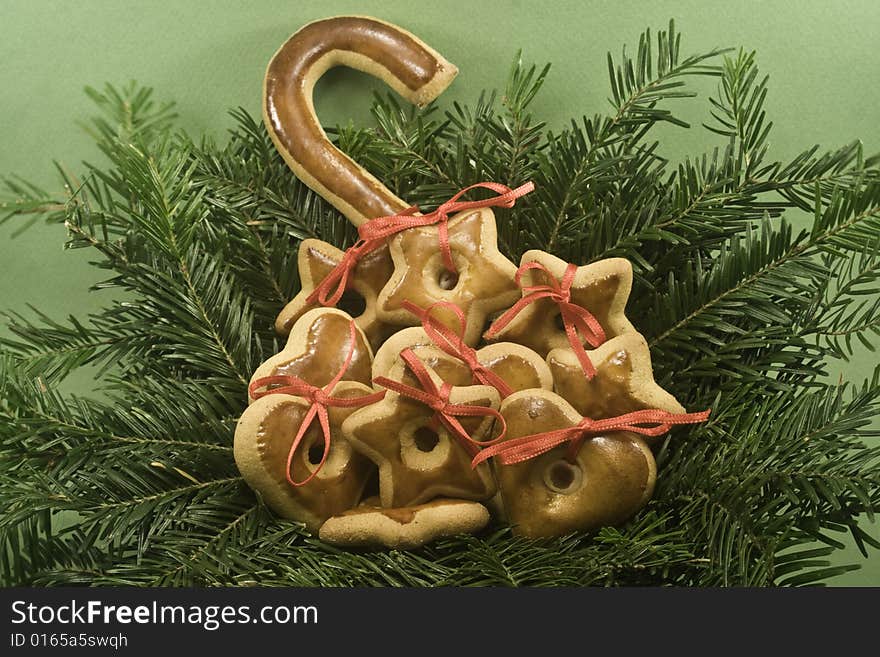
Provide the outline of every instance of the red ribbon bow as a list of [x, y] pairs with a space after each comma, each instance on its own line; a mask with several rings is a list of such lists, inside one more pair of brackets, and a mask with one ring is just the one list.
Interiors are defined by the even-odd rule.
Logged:
[[[310, 402], [310, 406], [291, 445], [287, 458], [286, 477], [289, 484], [295, 487], [306, 485], [316, 476], [325, 463], [329, 455], [331, 438], [327, 407], [359, 407], [378, 401], [384, 397], [385, 391], [349, 398], [335, 397], [330, 394], [345, 374], [352, 360], [355, 348], [356, 335], [354, 322], [350, 322], [350, 347], [344, 364], [330, 382], [322, 388], [314, 386], [295, 376], [282, 375], [263, 377], [252, 382], [249, 386], [249, 393], [254, 399], [273, 394], [288, 394], [304, 398]], [[292, 479], [291, 468], [293, 458], [307, 431], [316, 416], [318, 417], [324, 439], [324, 451], [320, 462], [309, 476], [305, 480], [297, 482]], [[257, 390], [265, 386], [266, 390]], [[274, 385], [278, 387], [267, 388]]]
[[[460, 191], [433, 211], [423, 215], [418, 215], [418, 206], [413, 206], [395, 215], [380, 217], [367, 221], [358, 228], [359, 240], [345, 252], [340, 261], [307, 298], [308, 302], [317, 302], [323, 306], [332, 306], [338, 303], [347, 286], [351, 274], [358, 263], [364, 256], [384, 245], [388, 238], [407, 229], [438, 224], [439, 244], [445, 267], [452, 272], [457, 272], [449, 243], [448, 226], [449, 215], [457, 212], [484, 207], [513, 207], [516, 199], [532, 191], [535, 187], [531, 181], [515, 189], [497, 183], [485, 182], [472, 185]], [[458, 201], [465, 193], [476, 188], [484, 188], [496, 192], [498, 196], [476, 201]]]
[[[597, 319], [586, 309], [571, 302], [571, 286], [578, 266], [569, 263], [560, 282], [539, 262], [528, 262], [519, 267], [516, 274], [516, 282], [526, 294], [494, 321], [484, 335], [488, 339], [493, 338], [503, 329], [527, 306], [542, 298], [550, 299], [558, 305], [567, 337], [588, 379], [595, 377], [596, 371], [585, 350], [578, 334], [593, 347], [597, 347], [607, 340], [605, 333]], [[522, 286], [522, 277], [526, 272], [533, 269], [542, 271], [548, 276], [550, 284], [541, 285]]]
[[474, 457], [472, 462], [473, 468], [489, 458], [497, 456], [501, 464], [510, 465], [534, 458], [566, 442], [572, 442], [567, 457], [573, 458], [584, 440], [588, 437], [615, 431], [626, 431], [648, 436], [657, 436], [668, 432], [673, 425], [691, 424], [703, 422], [709, 417], [710, 410], [694, 413], [675, 414], [657, 409], [645, 409], [610, 418], [595, 420], [585, 417], [575, 426], [515, 438], [489, 447], [483, 450]]
[[[475, 350], [465, 343], [463, 338], [466, 328], [466, 322], [464, 314], [458, 306], [449, 302], [437, 302], [423, 309], [408, 301], [403, 301], [402, 306], [420, 319], [425, 332], [435, 345], [446, 353], [464, 362], [469, 368], [475, 381], [496, 388], [503, 399], [512, 394], [513, 390], [499, 375], [483, 366], [478, 359]], [[451, 329], [430, 313], [437, 307], [446, 309], [452, 312], [458, 320], [458, 330]]]
[[[506, 435], [506, 422], [497, 410], [484, 406], [457, 404], [451, 404], [448, 398], [453, 385], [445, 382], [439, 387], [435, 384], [426, 367], [417, 357], [411, 349], [406, 348], [400, 354], [423, 388], [418, 388], [383, 377], [376, 377], [373, 382], [397, 393], [425, 404], [435, 412], [434, 421], [443, 424], [472, 457], [476, 457], [482, 447], [496, 444]], [[481, 442], [474, 440], [456, 418], [475, 416], [492, 417], [501, 422], [502, 431], [494, 440]]]

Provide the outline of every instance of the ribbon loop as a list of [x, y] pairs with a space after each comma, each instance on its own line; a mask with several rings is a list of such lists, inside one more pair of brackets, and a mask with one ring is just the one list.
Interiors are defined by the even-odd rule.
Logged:
[[[605, 342], [606, 335], [601, 325], [592, 313], [571, 301], [571, 288], [577, 269], [576, 265], [569, 263], [560, 282], [541, 263], [532, 261], [524, 264], [517, 269], [516, 282], [526, 294], [509, 309], [497, 318], [484, 334], [487, 339], [492, 339], [512, 321], [527, 306], [541, 299], [547, 299], [557, 304], [567, 338], [587, 378], [591, 379], [595, 376], [596, 371], [582, 344], [586, 342], [595, 348]], [[522, 278], [527, 271], [539, 270], [545, 273], [550, 282], [546, 284], [523, 285]]]
[[[399, 354], [422, 387], [418, 388], [384, 377], [374, 378], [375, 383], [406, 397], [419, 401], [434, 411], [434, 420], [445, 427], [459, 442], [472, 458], [476, 457], [482, 447], [498, 444], [506, 436], [506, 422], [499, 412], [491, 407], [450, 403], [449, 398], [452, 388], [451, 384], [444, 382], [439, 388], [430, 375], [426, 367], [410, 348], [406, 348]], [[458, 417], [493, 417], [501, 423], [501, 433], [490, 441], [478, 441], [473, 439], [459, 421]]]
[[[466, 329], [466, 319], [461, 309], [455, 304], [448, 302], [437, 302], [423, 309], [408, 301], [404, 301], [401, 306], [420, 319], [425, 332], [434, 344], [445, 353], [465, 363], [471, 371], [474, 381], [496, 388], [503, 399], [514, 392], [507, 383], [498, 375], [485, 367], [479, 362], [476, 351], [464, 342], [464, 336]], [[442, 322], [432, 313], [437, 307], [450, 311], [457, 320], [458, 330], [453, 329]]]
[[[349, 350], [345, 361], [340, 369], [330, 382], [322, 388], [310, 384], [299, 377], [287, 375], [278, 375], [260, 378], [251, 382], [248, 389], [251, 397], [255, 399], [274, 394], [287, 394], [303, 398], [311, 404], [302, 421], [289, 450], [286, 463], [286, 477], [289, 484], [294, 487], [304, 486], [315, 477], [324, 465], [330, 453], [331, 435], [328, 407], [360, 407], [379, 401], [384, 396], [385, 391], [354, 397], [336, 397], [331, 394], [336, 385], [340, 382], [352, 361], [356, 345], [356, 331], [354, 321], [349, 321]], [[292, 480], [291, 469], [294, 456], [316, 416], [322, 432], [324, 446], [322, 458], [310, 475], [302, 481]]]
[[497, 457], [501, 465], [511, 465], [531, 459], [567, 442], [571, 443], [568, 457], [573, 458], [583, 441], [589, 437], [617, 431], [626, 431], [648, 436], [657, 436], [666, 433], [675, 425], [694, 424], [706, 421], [710, 414], [710, 410], [700, 412], [676, 414], [657, 409], [644, 409], [614, 417], [596, 420], [586, 417], [574, 426], [520, 437], [489, 446], [476, 455], [471, 462], [473, 467], [492, 457]]
[[[325, 306], [334, 306], [339, 302], [359, 261], [368, 254], [382, 247], [390, 237], [410, 228], [434, 225], [438, 225], [438, 240], [445, 267], [451, 272], [457, 271], [452, 254], [448, 231], [448, 219], [450, 214], [464, 210], [487, 207], [513, 207], [516, 199], [534, 190], [533, 182], [528, 182], [515, 189], [496, 183], [485, 182], [472, 185], [460, 191], [433, 211], [423, 215], [419, 213], [419, 206], [412, 206], [395, 215], [380, 217], [368, 221], [358, 227], [359, 241], [345, 251], [341, 260], [307, 297], [307, 301]], [[458, 201], [465, 193], [476, 188], [485, 188], [495, 192], [497, 196], [475, 201]]]

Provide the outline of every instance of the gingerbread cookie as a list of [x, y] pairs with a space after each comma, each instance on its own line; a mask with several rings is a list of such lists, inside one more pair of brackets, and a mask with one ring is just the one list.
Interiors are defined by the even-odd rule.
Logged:
[[420, 504], [442, 496], [481, 501], [490, 498], [495, 493], [495, 484], [487, 464], [472, 469], [471, 461], [482, 441], [488, 444], [495, 420], [501, 420], [497, 410], [500, 400], [498, 392], [490, 386], [452, 386], [418, 360], [412, 352], [404, 350], [387, 378], [376, 379], [378, 384], [390, 389], [383, 400], [353, 413], [342, 425], [343, 433], [357, 450], [366, 455], [379, 466], [379, 494], [383, 508], [398, 508]]
[[[390, 278], [393, 266], [387, 247], [383, 247], [366, 255], [355, 264], [347, 282], [346, 288], [334, 305], [352, 316], [370, 341], [371, 346], [375, 349], [398, 328], [379, 322], [376, 316], [376, 302], [378, 294]], [[343, 260], [344, 252], [323, 241], [307, 238], [299, 245], [298, 266], [301, 284], [301, 292], [286, 305], [276, 320], [275, 327], [280, 334], [288, 334], [294, 323], [308, 310], [324, 305], [317, 296], [316, 289]]]
[[485, 337], [490, 340], [507, 340], [525, 345], [545, 357], [553, 349], [586, 342], [596, 347], [607, 339], [635, 330], [624, 314], [632, 283], [632, 270], [630, 262], [621, 258], [610, 258], [588, 265], [577, 267], [545, 252], [533, 250], [523, 254], [517, 276], [522, 284], [522, 299], [498, 318], [486, 332]]
[[[405, 302], [404, 307], [421, 320], [423, 326], [404, 329], [394, 335], [376, 352], [373, 363], [373, 377], [387, 375], [403, 350], [409, 348], [424, 362], [441, 376], [443, 380], [456, 385], [483, 384], [495, 387], [502, 399], [515, 391], [532, 388], [552, 389], [553, 383], [551, 372], [545, 361], [536, 353], [524, 346], [512, 343], [497, 343], [475, 350], [464, 342], [466, 327], [463, 312], [450, 304], [436, 304], [424, 310]], [[438, 321], [436, 313], [443, 310], [457, 320], [455, 330]], [[464, 368], [454, 366], [459, 362]]]
[[397, 549], [408, 549], [418, 547], [438, 538], [467, 533], [475, 533], [487, 525], [490, 518], [488, 510], [481, 503], [463, 500], [437, 498], [427, 503], [406, 507], [389, 509], [364, 506], [349, 510], [328, 519], [321, 527], [319, 537], [326, 542], [346, 547], [363, 546], [381, 546]]
[[[317, 308], [302, 315], [293, 326], [284, 349], [260, 365], [253, 375], [251, 381], [272, 376], [294, 376], [316, 386], [326, 385], [342, 367], [348, 357], [350, 332], [352, 321], [350, 316], [342, 311], [330, 308]], [[344, 378], [366, 384], [371, 382], [372, 350], [364, 333], [358, 327], [355, 331], [354, 346]]]
[[274, 54], [268, 66], [264, 80], [263, 118], [273, 142], [297, 177], [333, 205], [353, 223], [359, 225], [372, 218], [393, 215], [409, 207], [377, 179], [331, 144], [315, 114], [312, 95], [315, 83], [331, 67], [344, 65], [377, 77], [410, 102], [422, 107], [443, 92], [457, 74], [457, 68], [415, 36], [399, 27], [370, 17], [354, 16], [339, 16], [310, 23], [299, 30]]
[[597, 419], [613, 417], [641, 409], [659, 409], [673, 413], [684, 413], [684, 409], [673, 396], [656, 384], [653, 377], [650, 354], [646, 341], [641, 334], [633, 332], [615, 337], [587, 353], [596, 370], [596, 375], [591, 379], [585, 377], [577, 357], [571, 348], [554, 349], [548, 355], [547, 362], [553, 375], [555, 391], [567, 401], [582, 415]]
[[[304, 523], [312, 531], [317, 531], [326, 519], [353, 507], [357, 504], [375, 467], [367, 458], [355, 452], [343, 436], [340, 427], [344, 420], [355, 411], [354, 407], [328, 406], [329, 448], [326, 455], [320, 422], [311, 422], [302, 435], [300, 443], [294, 448], [294, 442], [308, 420], [312, 400], [287, 394], [269, 394], [254, 401], [243, 413], [237, 424], [234, 440], [234, 459], [245, 481], [260, 494], [264, 502], [282, 517]], [[341, 381], [332, 390], [333, 398], [347, 400], [370, 399], [373, 389], [357, 382]]]
[[[512, 304], [521, 296], [514, 280], [516, 268], [497, 248], [497, 236], [494, 213], [487, 208], [461, 212], [447, 220], [448, 239], [441, 240], [443, 224], [411, 228], [395, 236], [389, 244], [395, 271], [378, 297], [377, 314], [382, 321], [411, 326], [419, 321], [403, 306], [406, 301], [423, 308], [444, 301], [456, 305], [466, 316], [467, 328], [464, 338], [467, 345], [476, 346], [486, 321], [491, 314]], [[449, 326], [454, 326], [454, 318], [438, 311], [438, 318]], [[438, 245], [442, 243], [448, 244], [447, 256]]]
[[[506, 465], [495, 457], [495, 471], [505, 511], [514, 532], [528, 537], [554, 536], [621, 523], [641, 508], [651, 498], [656, 476], [656, 465], [651, 451], [640, 437], [630, 432], [615, 431], [585, 439], [574, 455], [569, 454], [570, 444], [566, 442], [530, 459]], [[501, 412], [507, 423], [506, 441], [577, 426], [583, 418], [571, 405], [554, 393], [544, 390], [526, 390], [511, 395], [502, 403]]]

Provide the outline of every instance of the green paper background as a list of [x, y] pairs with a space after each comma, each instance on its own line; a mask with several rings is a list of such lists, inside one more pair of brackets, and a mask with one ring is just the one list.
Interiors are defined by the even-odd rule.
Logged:
[[[310, 20], [338, 14], [370, 14], [406, 27], [459, 66], [461, 73], [439, 103], [472, 102], [481, 89], [502, 86], [516, 51], [522, 48], [524, 60], [554, 65], [543, 90], [533, 107], [534, 114], [557, 128], [572, 118], [605, 110], [608, 95], [606, 52], [618, 53], [625, 42], [634, 51], [641, 30], [664, 28], [671, 17], [682, 34], [682, 55], [728, 45], [757, 51], [762, 71], [770, 74], [767, 111], [774, 124], [770, 157], [784, 159], [817, 142], [828, 149], [861, 138], [867, 153], [880, 152], [880, 4], [877, 0], [827, 1], [588, 1], [462, 0], [421, 3], [401, 1], [206, 1], [153, 0], [148, 2], [0, 0], [0, 176], [15, 173], [54, 191], [58, 187], [53, 159], [78, 172], [82, 160], [100, 161], [100, 155], [77, 122], [94, 113], [82, 87], [135, 81], [155, 87], [157, 98], [176, 100], [181, 126], [192, 134], [206, 133], [222, 139], [231, 121], [226, 111], [239, 105], [258, 115], [263, 71], [273, 52], [294, 31]], [[100, 280], [100, 272], [88, 266], [87, 251], [63, 251], [64, 228], [38, 224], [18, 235], [22, 219], [0, 226], [0, 310], [24, 310], [29, 303], [61, 320], [69, 314], [83, 315], [102, 306], [108, 293], [88, 293], [86, 288]], [[367, 121], [371, 90], [382, 88], [361, 74], [334, 70], [317, 86], [317, 109], [324, 124]], [[665, 129], [659, 133], [664, 155], [674, 158], [705, 151], [720, 141], [700, 127], [688, 131]], [[862, 562], [863, 569], [828, 581], [837, 586], [880, 586], [880, 554], [866, 560], [852, 547], [834, 559], [838, 563]], [[699, 88], [702, 98], [682, 104], [679, 114], [697, 126], [708, 118], [709, 83]], [[860, 381], [877, 364], [877, 354], [866, 354], [838, 371], [842, 377]], [[77, 393], [90, 393], [94, 381], [82, 373], [70, 385]], [[866, 531], [880, 537], [877, 524], [865, 524]]]

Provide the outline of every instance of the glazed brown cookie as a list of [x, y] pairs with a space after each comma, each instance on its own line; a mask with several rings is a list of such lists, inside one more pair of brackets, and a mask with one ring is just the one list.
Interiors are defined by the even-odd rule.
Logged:
[[445, 381], [460, 386], [475, 384], [492, 385], [503, 398], [518, 390], [533, 388], [553, 389], [552, 375], [546, 362], [536, 353], [524, 346], [512, 343], [500, 343], [489, 345], [478, 350], [472, 350], [474, 362], [481, 368], [497, 376], [503, 385], [499, 385], [490, 378], [485, 377], [481, 380], [474, 369], [461, 359], [454, 356], [437, 347], [422, 327], [410, 327], [400, 331], [387, 340], [376, 352], [373, 363], [373, 377], [388, 376], [403, 350], [409, 348]]
[[388, 509], [363, 506], [349, 510], [328, 519], [320, 529], [319, 537], [326, 542], [346, 547], [363, 546], [381, 546], [397, 549], [415, 548], [438, 538], [467, 533], [475, 533], [487, 525], [490, 517], [486, 508], [478, 502], [441, 498], [419, 505]]
[[308, 24], [296, 32], [273, 56], [268, 66], [264, 81], [263, 118], [272, 139], [282, 156], [298, 178], [332, 204], [354, 224], [359, 225], [372, 218], [395, 214], [409, 207], [377, 179], [331, 144], [315, 114], [312, 95], [315, 83], [330, 68], [341, 65], [359, 70], [379, 78], [412, 103], [422, 107], [443, 92], [457, 74], [457, 68], [415, 36], [399, 27], [374, 18], [358, 16], [337, 16]]
[[[495, 493], [495, 484], [487, 464], [472, 469], [473, 446], [467, 439], [459, 436], [442, 420], [443, 413], [455, 411], [454, 406], [479, 407], [485, 414], [456, 418], [466, 434], [476, 441], [489, 439], [495, 418], [487, 409], [497, 409], [500, 401], [498, 392], [490, 386], [451, 386], [444, 383], [438, 374], [425, 368], [435, 390], [445, 390], [447, 402], [438, 399], [430, 405], [390, 389], [382, 401], [354, 412], [343, 424], [342, 431], [354, 447], [379, 466], [379, 494], [383, 508], [397, 508], [417, 505], [441, 496], [481, 501], [490, 498]], [[410, 388], [424, 390], [426, 386], [414, 373], [410, 364], [401, 358], [394, 366], [384, 386], [399, 382]]]
[[564, 398], [582, 415], [597, 419], [617, 416], [641, 409], [659, 409], [674, 413], [684, 413], [685, 409], [667, 392], [654, 382], [649, 349], [646, 342], [641, 334], [633, 332], [618, 336], [606, 342], [596, 349], [587, 352], [596, 370], [596, 375], [591, 379], [585, 377], [578, 360], [572, 349], [567, 347], [552, 350], [546, 359], [553, 376], [555, 392]]
[[[632, 270], [630, 262], [621, 258], [612, 258], [575, 268], [568, 296], [571, 304], [589, 312], [597, 321], [605, 335], [600, 342], [635, 330], [624, 314], [632, 283]], [[545, 297], [536, 299], [511, 316], [505, 326], [501, 316], [485, 333], [486, 340], [507, 340], [525, 345], [545, 357], [553, 349], [570, 346], [569, 339], [560, 321], [560, 306], [554, 299]], [[533, 286], [560, 287], [569, 264], [553, 255], [537, 250], [525, 252], [521, 259], [523, 298], [530, 294], [526, 288]], [[525, 269], [528, 263], [538, 263], [543, 269]]]
[[[621, 523], [641, 508], [652, 496], [656, 475], [656, 465], [651, 451], [640, 437], [630, 432], [618, 431], [585, 439], [574, 456], [569, 455], [569, 443], [560, 445], [536, 457], [519, 463], [504, 465], [495, 458], [495, 472], [508, 521], [516, 534], [532, 537], [555, 536]], [[513, 394], [503, 402], [501, 410], [508, 427], [505, 441], [577, 425], [583, 418], [571, 405], [554, 393], [544, 390], [527, 390]]]
[[[416, 325], [420, 321], [403, 306], [406, 301], [424, 309], [437, 302], [448, 302], [458, 307], [465, 315], [467, 323], [465, 342], [471, 346], [477, 345], [486, 320], [491, 314], [511, 305], [521, 296], [514, 279], [516, 266], [503, 256], [497, 247], [497, 236], [494, 213], [488, 208], [460, 212], [448, 220], [448, 246], [456, 272], [449, 269], [439, 248], [441, 227], [437, 225], [410, 228], [394, 237], [389, 244], [394, 270], [390, 279], [378, 296], [377, 315], [381, 321], [401, 325]], [[436, 315], [449, 326], [454, 327], [455, 317], [440, 310]]]
[[[378, 294], [390, 278], [393, 266], [387, 247], [383, 247], [364, 256], [355, 266], [349, 278], [347, 288], [340, 301], [336, 304], [338, 308], [350, 314], [369, 339], [371, 346], [375, 349], [398, 328], [380, 322], [376, 316], [376, 302]], [[315, 289], [343, 259], [344, 252], [323, 241], [308, 238], [299, 245], [298, 266], [301, 285], [301, 292], [286, 305], [276, 320], [275, 327], [277, 332], [284, 335], [289, 333], [293, 325], [304, 313], [321, 305], [315, 297]]]
[[[253, 375], [251, 381], [272, 376], [296, 376], [315, 386], [325, 386], [342, 367], [348, 355], [351, 318], [347, 313], [331, 308], [317, 308], [302, 315], [293, 326], [284, 349], [260, 365]], [[354, 349], [344, 379], [369, 384], [371, 380], [372, 351], [364, 332], [357, 328]]]
[[[353, 450], [340, 431], [341, 424], [356, 409], [329, 407], [330, 447], [326, 461], [318, 470], [324, 450], [323, 438], [318, 421], [312, 422], [292, 458], [289, 472], [287, 465], [292, 444], [312, 404], [302, 397], [285, 394], [269, 394], [254, 401], [243, 413], [237, 424], [234, 440], [234, 459], [245, 481], [258, 493], [269, 507], [283, 518], [303, 522], [312, 531], [317, 531], [326, 519], [353, 507], [360, 499], [366, 484], [375, 471], [375, 466], [366, 458]], [[373, 389], [357, 382], [343, 381], [338, 383], [332, 393], [335, 397], [356, 398], [373, 393]], [[314, 475], [305, 485], [295, 486], [288, 481], [288, 476], [296, 483]]]

